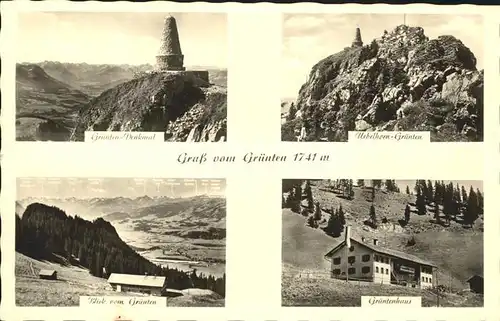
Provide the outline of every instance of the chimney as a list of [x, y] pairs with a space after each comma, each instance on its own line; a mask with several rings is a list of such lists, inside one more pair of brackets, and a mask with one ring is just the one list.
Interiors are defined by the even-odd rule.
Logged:
[[350, 238], [351, 240], [350, 233], [350, 226], [346, 226], [345, 231], [345, 241], [347, 248], [350, 248], [351, 246]]
[[378, 239], [373, 239], [373, 245], [378, 245]]

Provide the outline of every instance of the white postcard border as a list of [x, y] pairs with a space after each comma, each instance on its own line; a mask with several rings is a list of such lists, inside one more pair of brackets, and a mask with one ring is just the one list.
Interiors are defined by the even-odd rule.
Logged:
[[[496, 285], [499, 279], [499, 255], [495, 248], [499, 241], [500, 224], [496, 196], [500, 191], [499, 140], [499, 76], [500, 38], [498, 32], [500, 11], [497, 7], [409, 5], [405, 6], [371, 5], [330, 5], [308, 4], [280, 5], [263, 3], [248, 5], [233, 3], [220, 4], [151, 2], [142, 4], [123, 2], [104, 3], [94, 2], [81, 3], [52, 1], [42, 2], [21, 1], [1, 4], [3, 22], [0, 37], [2, 68], [2, 192], [0, 196], [2, 213], [2, 301], [0, 309], [3, 320], [118, 320], [202, 320], [359, 320], [359, 315], [364, 315], [366, 320], [462, 320], [466, 321], [492, 320], [497, 316], [494, 312], [500, 301]], [[230, 58], [228, 64], [228, 142], [220, 144], [175, 143], [153, 148], [147, 146], [124, 146], [116, 149], [84, 143], [39, 143], [15, 142], [15, 81], [15, 54], [11, 49], [15, 41], [15, 16], [11, 15], [15, 8], [20, 10], [97, 11], [149, 11], [224, 12], [228, 14]], [[226, 264], [227, 278], [226, 307], [216, 308], [87, 309], [76, 307], [15, 307], [14, 282], [14, 217], [15, 177], [105, 177], [226, 178], [227, 222]], [[301, 144], [280, 142], [279, 94], [272, 89], [280, 74], [271, 72], [279, 59], [281, 48], [281, 13], [287, 12], [375, 13], [411, 11], [417, 13], [453, 13], [483, 14], [485, 27], [485, 90], [484, 143], [433, 143], [422, 147], [430, 158], [419, 158], [420, 154], [412, 144], [385, 149], [366, 146], [361, 150], [355, 145], [340, 143], [319, 143]], [[484, 272], [487, 277], [484, 308], [429, 308], [407, 309], [386, 308], [370, 309], [369, 316], [363, 308], [321, 308], [281, 307], [281, 203], [280, 194], [282, 178], [324, 178], [326, 174], [330, 177], [414, 178], [483, 180], [486, 193], [485, 210], [486, 215]], [[268, 153], [279, 152], [289, 155], [299, 152], [331, 154], [333, 161], [320, 164], [247, 164], [240, 162], [229, 164], [179, 165], [176, 159], [182, 151], [197, 155], [203, 153], [241, 156], [251, 151]], [[255, 53], [250, 50], [255, 43], [260, 43], [263, 51]], [[267, 263], [260, 265], [248, 261], [256, 258]], [[258, 199], [248, 197], [248, 193], [258, 193]], [[393, 163], [385, 164], [390, 155]], [[264, 77], [264, 69], [271, 73]], [[259, 239], [251, 243], [252, 236]]]

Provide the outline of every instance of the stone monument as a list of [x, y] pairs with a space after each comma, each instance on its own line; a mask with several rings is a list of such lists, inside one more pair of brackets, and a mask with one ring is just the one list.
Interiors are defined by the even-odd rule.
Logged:
[[360, 28], [358, 26], [356, 29], [355, 38], [353, 42], [352, 43], [352, 47], [362, 47], [363, 45], [362, 39], [361, 36]]
[[174, 17], [169, 16], [164, 19], [164, 25], [162, 35], [161, 44], [158, 56], [156, 56], [157, 67], [161, 71], [169, 70], [180, 71], [186, 70], [183, 65], [184, 59], [184, 55], [182, 54], [179, 37], [176, 21]]
[[184, 56], [182, 53], [176, 19], [170, 15], [165, 18], [162, 33], [161, 44], [158, 55], [156, 57], [156, 67], [159, 72], [178, 73], [182, 74], [191, 78], [198, 78], [207, 83], [209, 82], [208, 71], [206, 70], [192, 70], [186, 71], [184, 64]]

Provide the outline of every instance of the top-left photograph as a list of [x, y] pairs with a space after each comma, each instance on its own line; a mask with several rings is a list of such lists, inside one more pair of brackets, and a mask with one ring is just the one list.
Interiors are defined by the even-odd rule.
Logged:
[[227, 142], [227, 17], [225, 13], [93, 12], [20, 12], [18, 18], [16, 49], [16, 141], [46, 141], [81, 142], [95, 139], [96, 135], [116, 139], [123, 133], [127, 139], [149, 140], [148, 133], [153, 133], [166, 142]]

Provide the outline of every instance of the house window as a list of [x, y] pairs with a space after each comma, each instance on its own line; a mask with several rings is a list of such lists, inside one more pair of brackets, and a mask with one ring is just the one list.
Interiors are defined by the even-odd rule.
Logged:
[[341, 258], [339, 257], [337, 257], [333, 259], [333, 264], [338, 265], [341, 263]]
[[362, 273], [366, 273], [364, 274], [369, 273], [370, 273], [370, 267], [362, 267]]
[[385, 270], [385, 274], [389, 274], [389, 270], [387, 267]]
[[331, 272], [335, 275], [340, 275], [341, 271], [340, 269], [335, 269]]
[[348, 263], [353, 264], [355, 261], [355, 256], [349, 256], [348, 259]]
[[432, 279], [430, 277], [428, 280], [429, 283], [432, 283]]
[[354, 251], [354, 246], [351, 246], [349, 249], [349, 251], [352, 251], [350, 252]]
[[368, 262], [370, 259], [370, 255], [368, 254], [362, 256], [362, 261], [364, 262]]
[[349, 268], [348, 270], [348, 274], [355, 274], [356, 272], [355, 273], [355, 268]]
[[374, 260], [377, 262], [379, 262], [379, 256], [378, 255], [374, 255]]
[[377, 265], [376, 269], [376, 273], [379, 273], [379, 267]]

